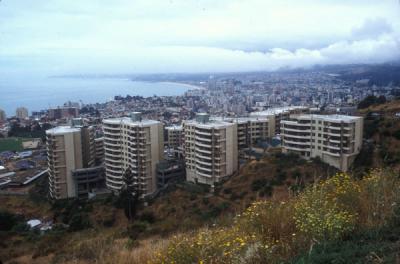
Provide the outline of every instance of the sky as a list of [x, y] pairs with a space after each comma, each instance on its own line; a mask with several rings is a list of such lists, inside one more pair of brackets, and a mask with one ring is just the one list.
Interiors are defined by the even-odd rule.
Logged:
[[0, 76], [22, 75], [102, 74], [141, 73], [254, 71], [273, 70], [283, 67], [308, 67], [316, 64], [379, 63], [400, 59], [400, 0], [191, 0], [88, 0], [82, 1], [60, 0], [0, 0]]

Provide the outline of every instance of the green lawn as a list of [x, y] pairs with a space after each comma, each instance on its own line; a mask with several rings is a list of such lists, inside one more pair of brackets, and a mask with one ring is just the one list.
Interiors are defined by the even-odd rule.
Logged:
[[0, 139], [0, 152], [5, 151], [23, 151], [22, 142], [26, 140], [23, 138], [7, 138], [3, 139]]

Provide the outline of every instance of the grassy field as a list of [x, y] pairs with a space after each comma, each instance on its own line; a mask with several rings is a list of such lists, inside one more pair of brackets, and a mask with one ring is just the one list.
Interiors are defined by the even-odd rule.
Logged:
[[22, 143], [25, 139], [23, 138], [6, 138], [4, 139], [0, 139], [0, 152], [5, 151], [21, 151], [23, 150]]

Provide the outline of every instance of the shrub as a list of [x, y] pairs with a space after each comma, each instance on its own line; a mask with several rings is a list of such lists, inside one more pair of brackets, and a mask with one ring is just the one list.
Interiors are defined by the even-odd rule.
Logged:
[[140, 220], [146, 222], [150, 223], [150, 224], [155, 222], [156, 220], [156, 218], [153, 212], [149, 211], [146, 211], [142, 213], [139, 217]]
[[17, 217], [13, 214], [5, 210], [0, 210], [0, 231], [10, 231], [13, 227], [13, 226], [17, 224]]
[[88, 214], [84, 213], [77, 213], [72, 216], [69, 223], [69, 230], [72, 231], [77, 231], [89, 228], [91, 227], [91, 223]]
[[266, 179], [256, 179], [258, 180], [254, 180], [251, 185], [252, 191], [257, 191], [261, 190], [264, 186], [268, 184], [268, 180]]
[[135, 240], [139, 237], [140, 234], [147, 230], [148, 226], [148, 223], [143, 221], [136, 221], [128, 227], [128, 235], [130, 239]]

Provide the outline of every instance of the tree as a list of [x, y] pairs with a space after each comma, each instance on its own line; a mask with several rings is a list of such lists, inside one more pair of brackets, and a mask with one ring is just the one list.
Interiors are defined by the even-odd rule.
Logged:
[[123, 187], [120, 194], [120, 198], [123, 203], [126, 217], [131, 221], [134, 217], [136, 214], [137, 207], [139, 200], [139, 194], [140, 196], [138, 185], [137, 183], [130, 167], [128, 167], [128, 169], [124, 172], [123, 177], [124, 186]]

